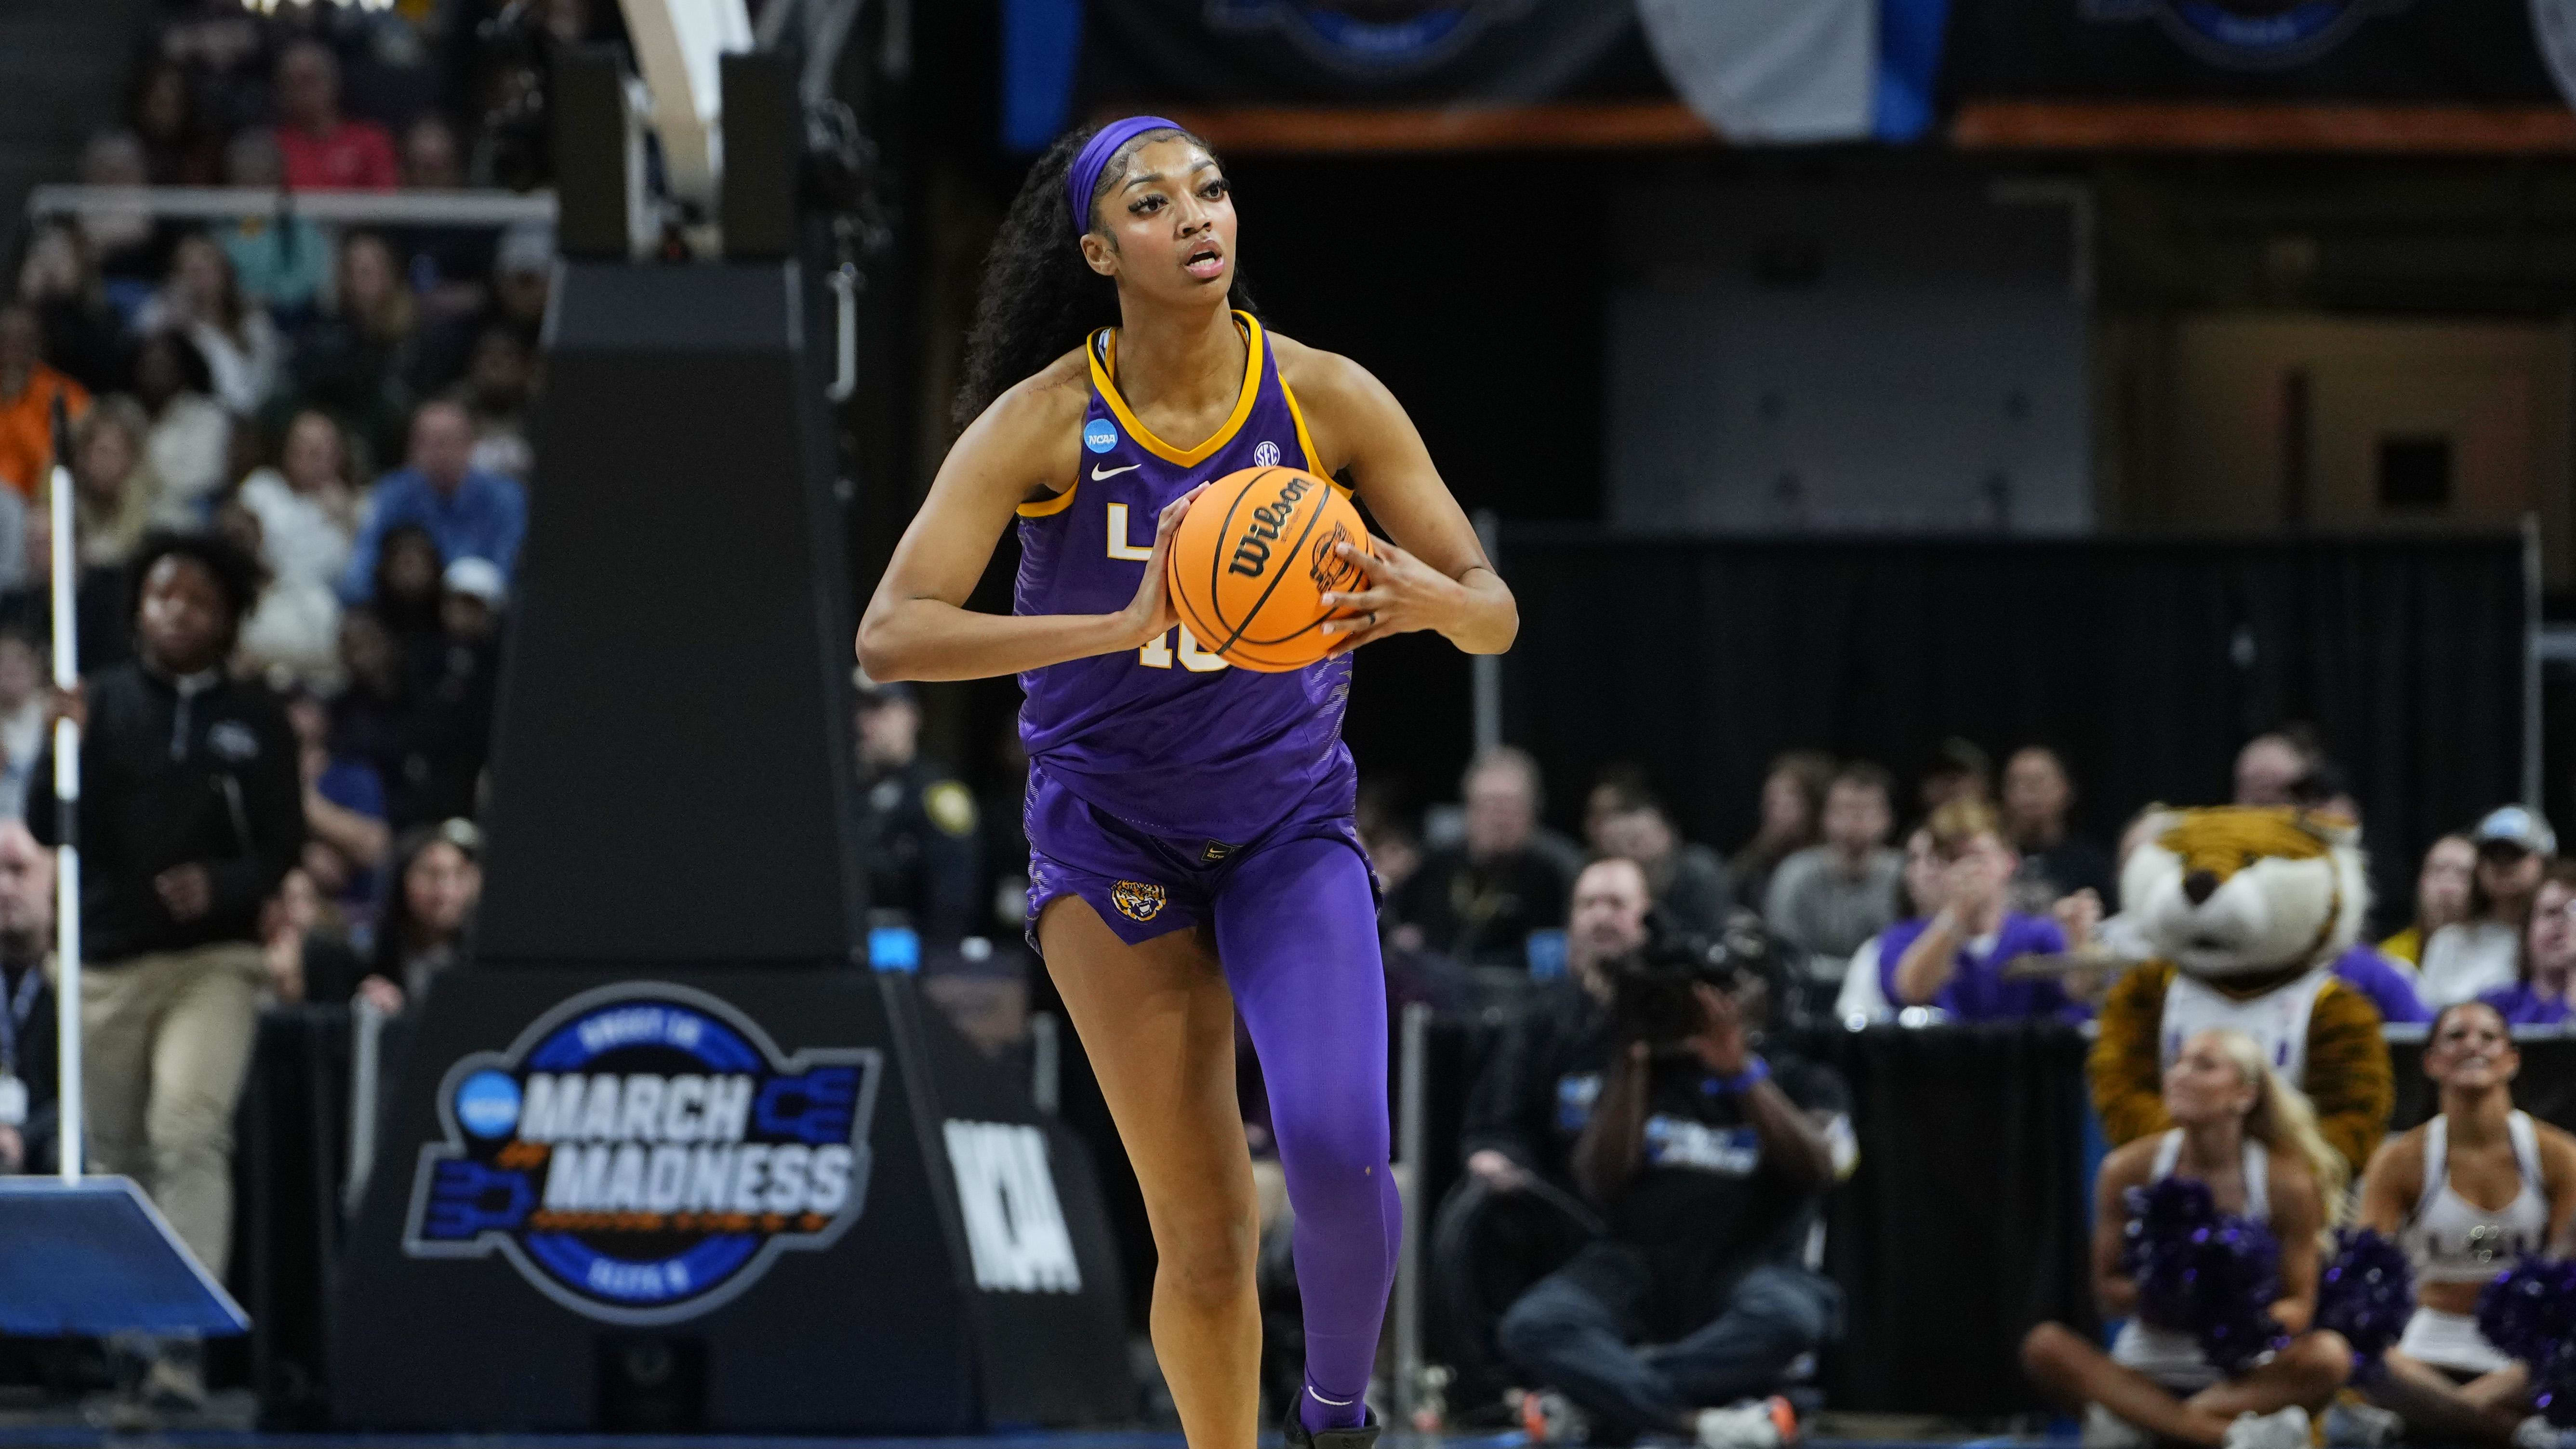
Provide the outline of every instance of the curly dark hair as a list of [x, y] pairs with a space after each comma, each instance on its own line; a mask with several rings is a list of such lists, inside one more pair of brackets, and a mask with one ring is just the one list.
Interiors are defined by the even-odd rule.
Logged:
[[156, 531], [145, 535], [128, 570], [127, 620], [139, 619], [146, 584], [155, 566], [167, 557], [179, 557], [198, 564], [212, 577], [227, 607], [226, 650], [241, 624], [255, 606], [268, 577], [260, 560], [230, 539], [212, 532]]
[[[952, 411], [952, 425], [961, 432], [1008, 388], [1040, 371], [1099, 327], [1115, 325], [1120, 318], [1115, 282], [1094, 272], [1081, 256], [1078, 237], [1064, 202], [1068, 171], [1097, 129], [1088, 128], [1063, 135], [1034, 163], [1002, 222], [986, 261], [977, 309], [969, 332], [961, 384]], [[1093, 199], [1115, 186], [1140, 146], [1177, 135], [1205, 148], [1204, 140], [1182, 129], [1159, 129], [1143, 133], [1116, 151], [1102, 169]], [[1259, 315], [1238, 267], [1228, 300], [1231, 307]]]

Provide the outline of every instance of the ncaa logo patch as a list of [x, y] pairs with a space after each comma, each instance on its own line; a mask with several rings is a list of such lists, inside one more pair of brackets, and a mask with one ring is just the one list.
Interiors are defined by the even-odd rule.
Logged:
[[2239, 70], [2269, 70], [2304, 64], [2332, 51], [2371, 15], [2405, 9], [2413, 0], [2082, 0], [2081, 15], [2088, 20], [2112, 22], [2154, 18], [2187, 51], [2207, 63]]
[[1167, 903], [1167, 891], [1162, 885], [1130, 881], [1118, 881], [1112, 888], [1112, 904], [1125, 916], [1140, 923], [1152, 921]]
[[1281, 449], [1273, 442], [1265, 440], [1258, 444], [1254, 452], [1255, 466], [1268, 467], [1277, 465], [1281, 457]]
[[424, 1145], [415, 1171], [402, 1248], [412, 1258], [505, 1258], [533, 1287], [573, 1311], [601, 1322], [638, 1325], [683, 1321], [726, 1303], [758, 1281], [782, 1252], [828, 1249], [860, 1216], [870, 1172], [869, 1131], [884, 1059], [877, 1048], [830, 1048], [783, 1054], [756, 1023], [717, 996], [675, 984], [632, 981], [578, 994], [537, 1019], [506, 1050], [468, 1054], [445, 1073], [436, 1100], [445, 1139]]
[[1109, 452], [1117, 444], [1117, 430], [1111, 422], [1103, 418], [1095, 418], [1086, 423], [1083, 433], [1084, 442], [1089, 451], [1097, 454]]

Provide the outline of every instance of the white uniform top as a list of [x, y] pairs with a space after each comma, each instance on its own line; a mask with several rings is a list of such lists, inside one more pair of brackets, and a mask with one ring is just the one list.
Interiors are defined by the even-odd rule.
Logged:
[[2505, 1208], [2493, 1211], [2474, 1204], [2450, 1185], [2446, 1118], [2438, 1115], [2425, 1125], [2423, 1192], [2400, 1237], [2420, 1282], [2483, 1282], [2506, 1270], [2518, 1258], [2543, 1252], [2547, 1244], [2550, 1217], [2535, 1125], [2527, 1114], [2516, 1110], [2508, 1120], [2508, 1134], [2519, 1177], [2519, 1192]]
[[[2194, 1334], [2159, 1328], [2133, 1318], [2124, 1325], [2113, 1344], [2112, 1359], [2177, 1392], [2196, 1393], [2219, 1382], [2223, 1376], [2209, 1361]], [[2262, 1144], [2249, 1138], [2244, 1142], [2242, 1171], [2246, 1200], [2244, 1216], [2255, 1223], [2270, 1224], [2268, 1153]], [[2184, 1143], [2184, 1132], [2178, 1128], [2165, 1133], [2154, 1160], [2150, 1181], [2160, 1181], [2174, 1174]]]
[[2497, 921], [2456, 922], [2438, 929], [2423, 945], [2420, 970], [2422, 1000], [2432, 1009], [2475, 999], [2489, 991], [2509, 987], [2517, 981], [2521, 933]]
[[2271, 1066], [2287, 1081], [2303, 1087], [2309, 1026], [2317, 1000], [2335, 979], [2330, 965], [2319, 967], [2286, 987], [2249, 1001], [2237, 1001], [2187, 973], [2177, 972], [2166, 992], [2159, 1040], [2161, 1064], [2170, 1068], [2187, 1040], [2205, 1029], [2237, 1030], [2259, 1044]]

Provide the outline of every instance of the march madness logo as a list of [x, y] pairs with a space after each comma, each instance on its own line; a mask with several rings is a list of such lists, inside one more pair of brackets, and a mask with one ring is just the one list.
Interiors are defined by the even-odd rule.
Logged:
[[1206, 0], [1207, 24], [1219, 31], [1267, 31], [1282, 34], [1319, 63], [1347, 73], [1374, 77], [1430, 68], [1449, 60], [1487, 30], [1525, 17], [1535, 0]]
[[2372, 15], [2403, 9], [2413, 0], [2080, 0], [2082, 16], [2093, 21], [2123, 21], [2154, 17], [2188, 52], [2209, 63], [2236, 69], [2273, 69], [2307, 63], [2331, 51]]
[[869, 1130], [884, 1058], [878, 1049], [816, 1049], [785, 1056], [758, 1025], [716, 996], [670, 983], [633, 982], [581, 993], [539, 1018], [504, 1052], [477, 1052], [451, 1066], [437, 1094], [444, 1140], [423, 1146], [406, 1221], [404, 1252], [420, 1258], [505, 1256], [533, 1286], [577, 1313], [615, 1324], [663, 1324], [705, 1313], [753, 1285], [782, 1251], [829, 1248], [860, 1216], [870, 1171]]

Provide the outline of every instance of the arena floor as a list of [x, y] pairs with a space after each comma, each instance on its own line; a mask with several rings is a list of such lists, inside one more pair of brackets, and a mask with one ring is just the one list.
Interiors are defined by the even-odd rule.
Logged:
[[[1038, 1433], [939, 1438], [821, 1438], [760, 1436], [530, 1435], [275, 1433], [212, 1428], [115, 1435], [82, 1424], [0, 1424], [0, 1446], [201, 1446], [206, 1449], [319, 1449], [323, 1446], [349, 1446], [353, 1449], [844, 1449], [1104, 1449], [1186, 1449], [1180, 1434], [1148, 1431]], [[1995, 1438], [1897, 1439], [1809, 1437], [1801, 1449], [2072, 1449], [2073, 1440]], [[1529, 1442], [1519, 1434], [1452, 1436], [1389, 1435], [1387, 1449], [1522, 1449]]]

